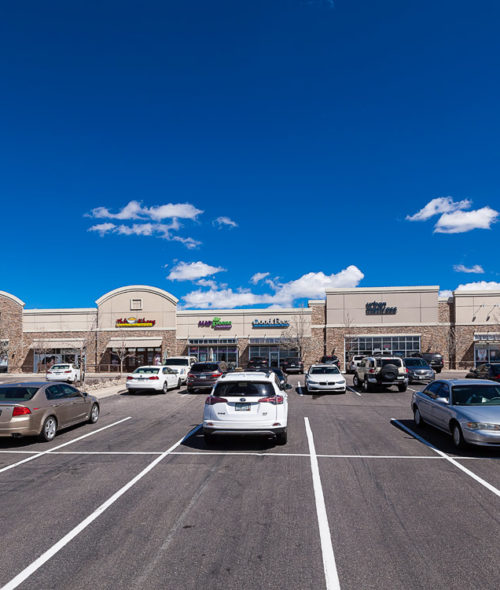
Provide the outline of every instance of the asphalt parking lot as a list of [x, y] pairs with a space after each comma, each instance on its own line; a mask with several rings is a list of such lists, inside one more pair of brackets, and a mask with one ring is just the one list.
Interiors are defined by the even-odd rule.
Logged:
[[0, 488], [2, 512], [2, 549], [0, 553], [0, 584], [4, 589], [93, 588], [251, 589], [330, 588], [354, 589], [405, 588], [499, 588], [499, 545], [500, 451], [470, 448], [458, 455], [446, 434], [414, 427], [410, 406], [411, 392], [362, 393], [351, 388], [345, 395], [307, 395], [301, 387], [303, 376], [289, 378], [295, 388], [289, 392], [289, 443], [283, 447], [258, 439], [228, 439], [208, 451], [199, 430], [205, 394], [187, 394], [184, 388], [164, 395], [116, 395], [102, 400], [100, 422], [64, 430], [49, 444], [30, 439], [0, 439]]

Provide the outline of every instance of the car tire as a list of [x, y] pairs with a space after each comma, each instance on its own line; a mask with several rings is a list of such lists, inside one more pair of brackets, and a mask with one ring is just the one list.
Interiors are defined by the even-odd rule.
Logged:
[[167, 381], [165, 381], [162, 387], [162, 392], [163, 394], [167, 394], [168, 390], [168, 385]]
[[181, 387], [181, 381], [179, 378], [177, 384], [176, 389], [180, 389]]
[[128, 394], [135, 394], [136, 392], [136, 390], [134, 389], [127, 389]]
[[436, 369], [436, 373], [439, 373], [437, 374], [441, 373], [441, 370], [443, 369], [440, 368], [438, 369]]
[[356, 373], [354, 373], [353, 380], [353, 385], [354, 387], [358, 387], [360, 386], [359, 379]]
[[406, 392], [407, 390], [407, 386], [406, 384], [404, 385], [398, 385], [398, 391], [401, 392]]
[[194, 393], [195, 389], [194, 391], [194, 388], [188, 386], [187, 388], [187, 392], [190, 394]]
[[45, 442], [50, 442], [55, 438], [57, 430], [57, 419], [53, 416], [48, 416], [44, 421], [40, 435], [41, 440]]
[[463, 435], [462, 431], [458, 423], [454, 423], [452, 426], [451, 431], [452, 429], [452, 435], [453, 443], [456, 449], [464, 449], [466, 445]]
[[364, 392], [368, 392], [367, 393], [372, 391], [372, 385], [365, 379], [363, 383], [363, 388]]
[[99, 417], [99, 407], [97, 403], [93, 403], [89, 416], [88, 422], [92, 424], [94, 424], [98, 421]]
[[421, 428], [425, 426], [425, 422], [422, 417], [420, 412], [418, 406], [414, 406], [413, 410], [414, 416], [414, 422], [416, 426]]
[[285, 428], [285, 431], [277, 434], [276, 437], [276, 444], [279, 445], [285, 445], [287, 442], [287, 431]]

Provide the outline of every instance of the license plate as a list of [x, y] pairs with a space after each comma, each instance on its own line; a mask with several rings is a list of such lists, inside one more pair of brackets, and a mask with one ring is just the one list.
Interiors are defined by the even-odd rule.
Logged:
[[204, 375], [200, 375], [200, 379], [206, 379], [206, 376]]
[[250, 403], [236, 403], [235, 406], [235, 410], [238, 411], [250, 411]]

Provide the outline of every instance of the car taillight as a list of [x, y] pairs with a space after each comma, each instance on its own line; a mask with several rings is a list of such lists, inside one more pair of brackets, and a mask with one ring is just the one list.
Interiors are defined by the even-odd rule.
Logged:
[[223, 398], [216, 397], [212, 396], [210, 396], [206, 398], [205, 404], [208, 405], [214, 405], [220, 403], [227, 403], [227, 399]]
[[410, 373], [409, 372], [408, 368], [405, 368], [406, 373]]
[[210, 376], [212, 377], [216, 377], [217, 378], [221, 376], [223, 374], [221, 373], [214, 373]]
[[159, 380], [159, 377], [157, 376], [153, 376], [149, 377], [149, 380]]
[[31, 413], [30, 409], [26, 407], [16, 406], [13, 410], [12, 417], [17, 416], [31, 414]]
[[63, 372], [65, 373], [71, 373], [71, 370], [67, 370], [65, 371]]
[[127, 380], [132, 380], [135, 378], [132, 376], [127, 376]]
[[265, 402], [266, 403], [270, 403], [275, 405], [282, 404], [284, 403], [284, 399], [283, 396], [278, 395], [276, 396], [263, 398], [259, 399], [259, 403]]
[[370, 369], [369, 368], [368, 373], [374, 374], [375, 373], [375, 369], [371, 368], [373, 369]]

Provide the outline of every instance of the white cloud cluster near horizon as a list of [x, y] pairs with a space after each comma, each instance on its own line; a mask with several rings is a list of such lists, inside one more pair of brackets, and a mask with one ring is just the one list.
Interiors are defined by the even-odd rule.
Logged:
[[[458, 285], [455, 291], [479, 291], [500, 290], [500, 282], [492, 281], [477, 281]], [[453, 290], [443, 290], [439, 292], [439, 297], [451, 297], [453, 294]]]
[[[152, 236], [182, 243], [189, 249], [195, 248], [202, 243], [192, 238], [172, 234], [181, 228], [180, 219], [196, 221], [198, 216], [204, 212], [188, 203], [167, 204], [149, 207], [145, 207], [138, 201], [132, 200], [118, 212], [112, 213], [107, 207], [98, 207], [93, 209], [85, 216], [97, 219], [109, 219], [123, 221], [137, 221], [129, 225], [125, 224], [116, 224], [109, 221], [93, 225], [87, 230], [99, 233], [101, 237], [110, 234], [145, 236]], [[165, 219], [170, 219], [170, 223], [162, 223]]]
[[187, 280], [192, 281], [199, 280], [197, 284], [213, 287], [217, 284], [213, 281], [200, 281], [207, 277], [226, 270], [226, 269], [209, 265], [200, 261], [189, 263], [180, 261], [174, 266], [167, 277], [168, 280], [177, 281], [185, 281]]
[[267, 305], [273, 308], [291, 307], [297, 299], [324, 299], [327, 288], [356, 287], [365, 276], [355, 265], [351, 265], [335, 274], [328, 275], [322, 272], [309, 272], [296, 279], [285, 283], [276, 283], [267, 281], [274, 293], [257, 294], [246, 288], [233, 289], [212, 284], [208, 290], [197, 289], [186, 294], [182, 299], [184, 308], [210, 309], [243, 307], [255, 305]]
[[474, 265], [471, 267], [466, 267], [466, 266], [462, 264], [458, 264], [453, 266], [453, 270], [456, 272], [468, 273], [479, 274], [484, 274], [485, 271], [481, 265]]
[[406, 220], [411, 221], [425, 221], [437, 215], [441, 215], [434, 226], [434, 233], [444, 233], [448, 234], [463, 233], [476, 229], [490, 229], [492, 224], [498, 220], [499, 212], [487, 206], [474, 210], [468, 210], [472, 205], [472, 200], [466, 199], [455, 202], [451, 196], [434, 198], [415, 214], [406, 216]]
[[219, 216], [213, 221], [213, 225], [214, 225], [220, 229], [224, 228], [225, 227], [233, 228], [238, 227], [238, 224], [227, 216]]

